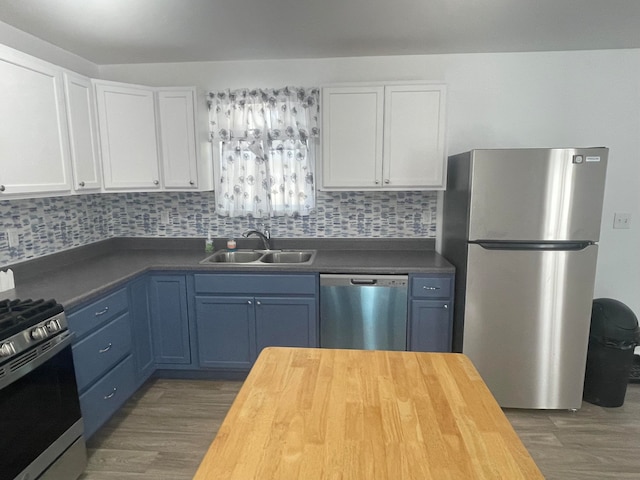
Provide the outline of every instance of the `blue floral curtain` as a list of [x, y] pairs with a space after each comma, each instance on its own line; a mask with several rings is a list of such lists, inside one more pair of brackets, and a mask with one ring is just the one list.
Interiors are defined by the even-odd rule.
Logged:
[[227, 90], [209, 93], [209, 115], [211, 140], [220, 151], [219, 166], [220, 176], [217, 180], [216, 199], [218, 214], [226, 216], [245, 216], [264, 217], [278, 215], [308, 215], [315, 207], [314, 160], [315, 144], [319, 135], [319, 88], [306, 88], [287, 87], [280, 89]]

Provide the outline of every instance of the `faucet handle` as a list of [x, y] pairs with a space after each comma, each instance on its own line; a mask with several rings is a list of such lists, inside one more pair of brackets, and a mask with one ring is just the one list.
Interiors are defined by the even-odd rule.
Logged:
[[269, 238], [270, 240], [271, 236], [269, 226], [265, 224], [262, 224], [262, 232], [268, 240]]

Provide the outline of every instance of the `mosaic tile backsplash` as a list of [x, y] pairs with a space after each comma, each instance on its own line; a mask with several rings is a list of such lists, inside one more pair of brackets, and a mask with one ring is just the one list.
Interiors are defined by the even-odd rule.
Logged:
[[[116, 236], [147, 237], [205, 237], [210, 230], [213, 237], [239, 237], [242, 231], [267, 223], [274, 237], [288, 238], [299, 237], [365, 237], [435, 237], [437, 196], [436, 192], [318, 192], [316, 212], [306, 217], [293, 218], [283, 217], [264, 219], [220, 217], [215, 213], [214, 192], [148, 193], [102, 194], [20, 200], [0, 201], [0, 268], [9, 264], [79, 246]], [[19, 237], [19, 246], [9, 247], [7, 230], [14, 228]]]

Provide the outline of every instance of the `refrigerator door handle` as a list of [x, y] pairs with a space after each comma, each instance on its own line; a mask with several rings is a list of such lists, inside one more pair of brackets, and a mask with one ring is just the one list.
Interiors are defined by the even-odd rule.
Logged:
[[488, 250], [526, 250], [549, 251], [578, 251], [583, 250], [594, 243], [589, 241], [565, 242], [519, 242], [489, 241], [479, 240], [481, 241], [469, 242], [470, 243], [474, 243]]

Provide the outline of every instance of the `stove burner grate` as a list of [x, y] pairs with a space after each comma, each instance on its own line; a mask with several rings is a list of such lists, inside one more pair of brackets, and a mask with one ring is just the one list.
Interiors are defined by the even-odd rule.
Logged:
[[58, 313], [62, 312], [63, 308], [54, 300], [36, 300], [29, 299], [25, 300], [6, 300], [0, 301], [0, 340], [19, 332]]

